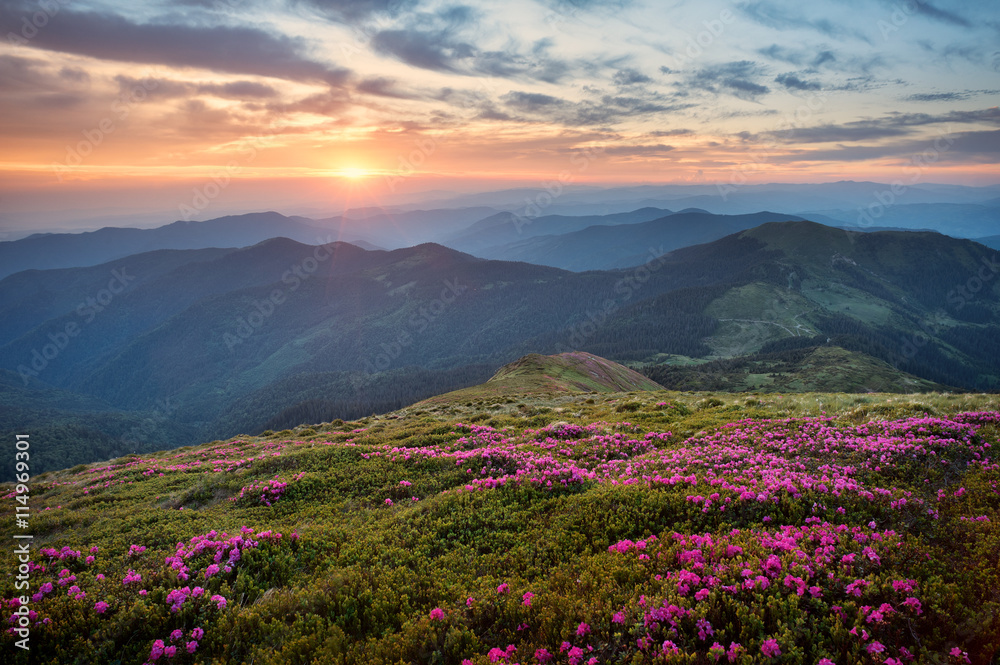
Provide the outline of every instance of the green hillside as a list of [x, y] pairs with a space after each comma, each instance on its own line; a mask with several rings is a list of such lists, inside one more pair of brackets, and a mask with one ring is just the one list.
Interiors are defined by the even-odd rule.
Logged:
[[714, 390], [741, 392], [835, 392], [858, 393], [881, 392], [910, 393], [948, 390], [947, 387], [910, 375], [869, 356], [832, 346], [811, 346], [769, 353], [762, 353], [701, 363], [681, 362], [654, 365], [644, 369], [650, 377], [667, 388], [683, 390]]

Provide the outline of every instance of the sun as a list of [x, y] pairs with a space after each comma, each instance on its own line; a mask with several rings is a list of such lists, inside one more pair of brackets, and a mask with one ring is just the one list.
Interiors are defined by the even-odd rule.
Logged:
[[338, 174], [342, 177], [353, 180], [359, 179], [370, 176], [371, 172], [366, 169], [358, 167], [347, 167], [339, 170]]

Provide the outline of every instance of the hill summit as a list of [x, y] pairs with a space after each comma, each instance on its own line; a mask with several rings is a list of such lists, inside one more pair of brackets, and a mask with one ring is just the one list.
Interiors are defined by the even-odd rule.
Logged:
[[658, 391], [664, 388], [643, 375], [613, 361], [585, 352], [574, 351], [553, 355], [529, 354], [500, 368], [493, 377], [485, 383], [431, 398], [426, 403], [445, 402], [474, 398], [535, 394], [600, 392]]
[[547, 356], [537, 354], [530, 354], [501, 368], [487, 383], [505, 385], [519, 384], [520, 388], [530, 388], [536, 383], [545, 391], [568, 392], [625, 392], [637, 390], [662, 390], [661, 386], [642, 375], [620, 364], [586, 352], [568, 352]]

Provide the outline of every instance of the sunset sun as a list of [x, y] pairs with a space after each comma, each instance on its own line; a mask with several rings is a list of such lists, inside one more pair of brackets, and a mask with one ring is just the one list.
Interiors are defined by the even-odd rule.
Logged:
[[338, 175], [346, 179], [355, 180], [367, 177], [373, 174], [368, 169], [357, 167], [347, 167], [339, 170]]

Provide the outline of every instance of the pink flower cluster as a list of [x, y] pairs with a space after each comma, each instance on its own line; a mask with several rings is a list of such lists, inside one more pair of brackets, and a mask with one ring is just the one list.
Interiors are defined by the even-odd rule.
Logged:
[[153, 662], [158, 660], [162, 657], [170, 659], [175, 657], [180, 649], [189, 654], [194, 654], [197, 650], [199, 645], [198, 641], [204, 636], [204, 630], [198, 627], [189, 632], [190, 639], [185, 642], [184, 633], [180, 628], [172, 631], [168, 641], [158, 639], [154, 641], [150, 651], [149, 662]]
[[230, 536], [225, 532], [220, 533], [214, 530], [202, 535], [192, 537], [188, 543], [177, 543], [174, 554], [165, 558], [165, 564], [177, 572], [178, 580], [185, 581], [190, 580], [191, 570], [189, 564], [200, 559], [210, 560], [203, 573], [203, 577], [207, 579], [221, 572], [230, 573], [235, 565], [242, 559], [243, 551], [259, 547], [259, 539], [276, 540], [281, 538], [281, 534], [274, 533], [269, 530], [256, 535], [255, 540], [253, 528], [242, 527], [239, 535]]
[[277, 474], [271, 479], [259, 482], [255, 482], [250, 485], [241, 488], [240, 492], [229, 500], [236, 502], [248, 495], [255, 496], [259, 496], [259, 502], [269, 507], [279, 500], [288, 490], [290, 483], [299, 481], [305, 474], [302, 472], [293, 477], [291, 481], [284, 481], [280, 480]]

